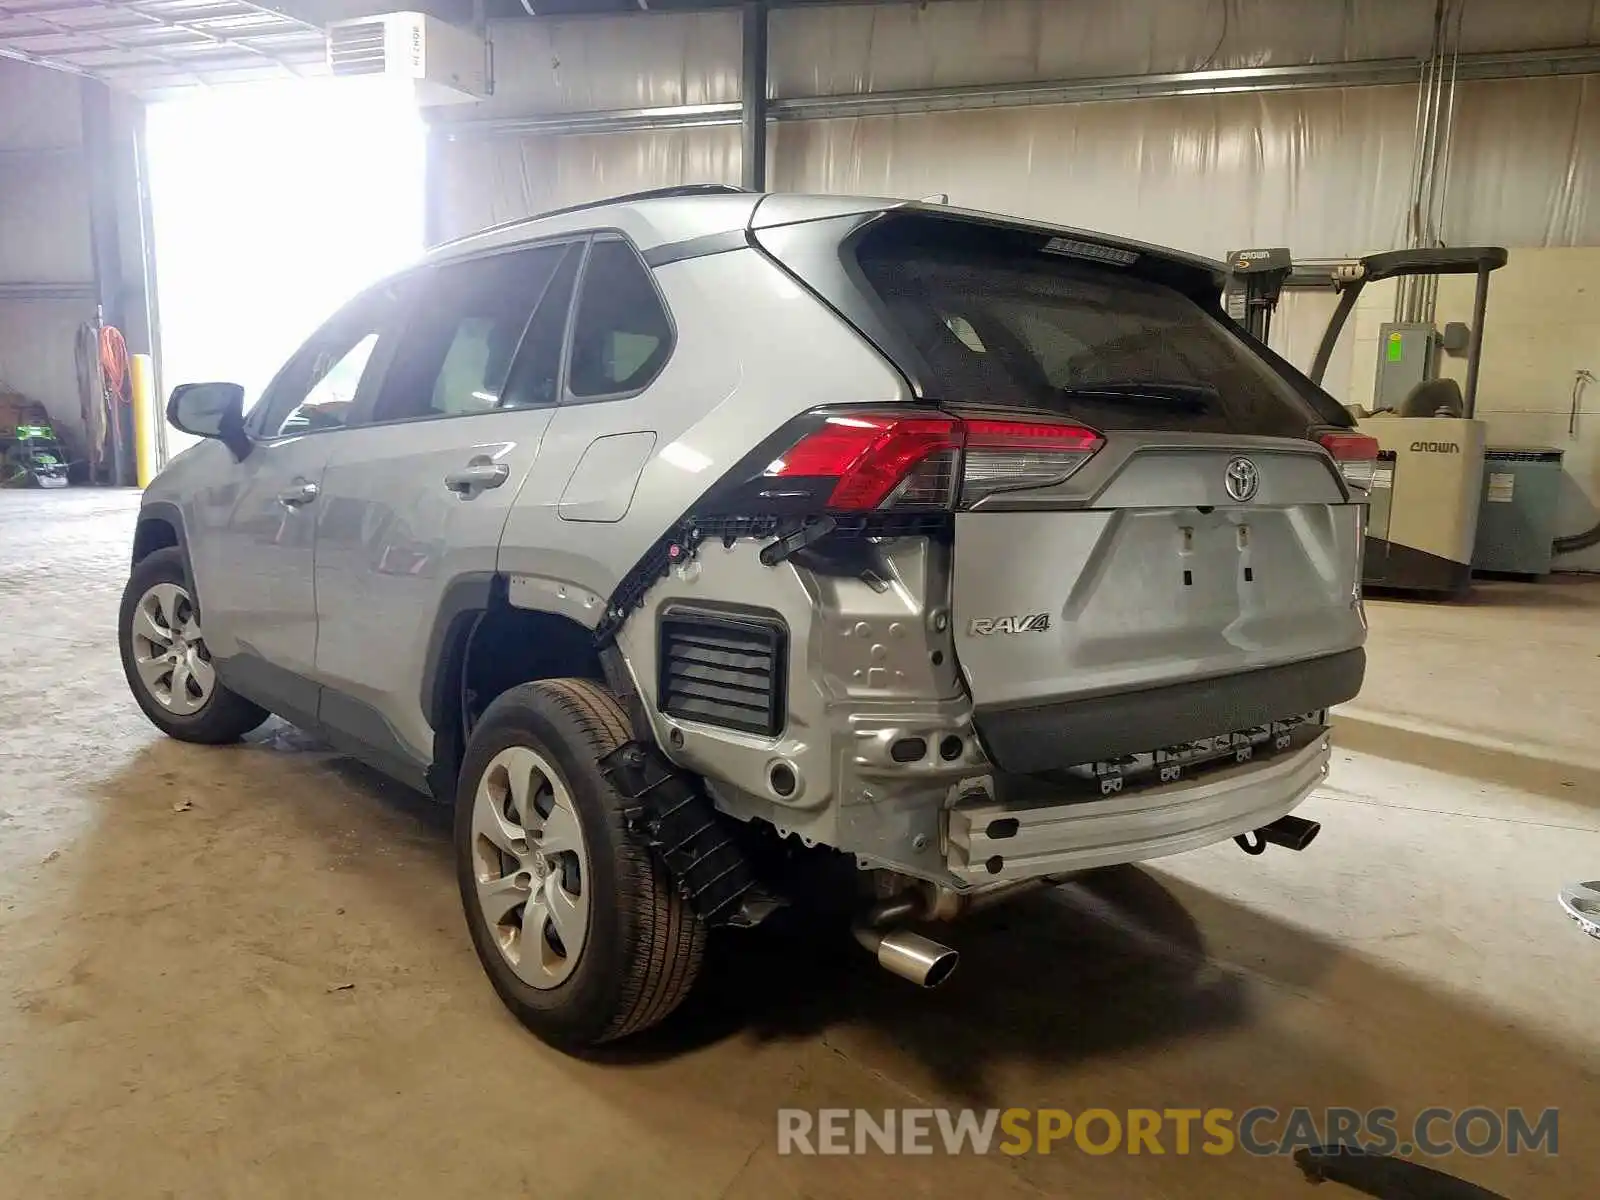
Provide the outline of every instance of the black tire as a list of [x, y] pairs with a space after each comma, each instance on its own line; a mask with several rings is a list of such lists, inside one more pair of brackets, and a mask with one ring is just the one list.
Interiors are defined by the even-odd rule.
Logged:
[[[688, 995], [702, 964], [707, 931], [641, 838], [624, 825], [623, 799], [600, 773], [598, 761], [631, 738], [625, 710], [603, 686], [587, 680], [563, 679], [523, 684], [506, 691], [491, 704], [472, 734], [459, 778], [454, 829], [458, 880], [469, 931], [479, 960], [503, 1003], [531, 1032], [549, 1044], [574, 1055], [646, 1029], [670, 1015]], [[496, 755], [513, 746], [529, 746], [556, 769], [572, 798], [589, 857], [591, 911], [586, 940], [570, 975], [553, 988], [535, 988], [519, 978], [501, 951], [485, 920], [476, 884], [473, 850], [473, 808], [480, 780]]]
[[125, 677], [137, 703], [150, 721], [169, 737], [188, 742], [211, 745], [232, 743], [264, 722], [270, 714], [217, 681], [209, 698], [195, 713], [183, 714], [170, 710], [151, 694], [135, 667], [132, 627], [138, 603], [151, 587], [161, 583], [173, 584], [188, 592], [190, 587], [181, 550], [167, 547], [153, 552], [135, 564], [123, 594], [119, 612], [118, 641]]

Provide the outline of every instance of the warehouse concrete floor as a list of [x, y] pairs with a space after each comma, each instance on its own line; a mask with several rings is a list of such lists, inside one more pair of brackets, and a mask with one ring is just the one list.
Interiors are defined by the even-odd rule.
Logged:
[[986, 916], [952, 934], [966, 961], [947, 988], [923, 995], [875, 970], [855, 948], [758, 936], [729, 949], [673, 1027], [605, 1065], [568, 1061], [531, 1040], [503, 1011], [482, 978], [460, 922], [442, 813], [283, 728], [247, 747], [209, 750], [161, 739], [124, 694], [112, 629], [137, 502], [131, 492], [0, 493], [0, 1196], [506, 1196], [706, 1198], [861, 1196], [1285, 1197], [1305, 1187], [1289, 1159], [1167, 1154], [796, 1158], [777, 1155], [778, 1107], [1002, 1106], [1107, 1107], [1393, 1106], [1406, 1119], [1424, 1106], [1561, 1107], [1560, 1156], [1449, 1157], [1437, 1166], [1512, 1197], [1592, 1196], [1599, 1181], [1600, 1092], [1593, 992], [1600, 952], [1555, 906], [1560, 884], [1600, 875], [1600, 580], [1488, 586], [1464, 606], [1374, 604], [1369, 685], [1341, 719], [1335, 773], [1304, 810], [1326, 826], [1310, 851], [1246, 858], [1230, 844], [1096, 877]]

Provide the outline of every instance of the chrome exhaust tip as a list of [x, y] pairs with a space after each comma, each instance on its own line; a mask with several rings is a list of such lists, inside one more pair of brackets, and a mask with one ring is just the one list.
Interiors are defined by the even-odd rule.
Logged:
[[857, 930], [857, 940], [873, 954], [882, 968], [921, 987], [931, 989], [945, 982], [959, 965], [959, 953], [954, 949], [908, 930], [898, 929], [883, 931], [868, 927]]

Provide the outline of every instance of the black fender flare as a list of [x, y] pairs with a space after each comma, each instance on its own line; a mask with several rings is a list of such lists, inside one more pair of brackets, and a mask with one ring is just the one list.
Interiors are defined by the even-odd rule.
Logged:
[[168, 501], [147, 501], [141, 505], [136, 521], [134, 544], [130, 552], [130, 569], [146, 556], [138, 553], [139, 530], [152, 522], [160, 522], [171, 527], [176, 537], [176, 546], [182, 557], [184, 572], [191, 601], [197, 614], [203, 615], [195, 573], [193, 567], [183, 514], [178, 505]]
[[506, 591], [504, 579], [492, 572], [470, 572], [454, 578], [445, 589], [430, 631], [422, 675], [419, 701], [424, 713], [436, 732], [440, 732], [451, 711], [463, 664], [460, 659], [466, 644], [466, 635], [498, 597], [503, 601]]

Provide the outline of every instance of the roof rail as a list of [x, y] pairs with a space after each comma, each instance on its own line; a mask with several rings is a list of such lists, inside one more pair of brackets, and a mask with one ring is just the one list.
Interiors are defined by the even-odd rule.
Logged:
[[482, 228], [438, 244], [430, 248], [430, 252], [490, 233], [513, 228], [542, 219], [611, 205], [654, 199], [708, 195], [751, 194], [749, 189], [734, 185], [719, 183], [700, 183], [669, 186], [618, 195], [545, 211]]

